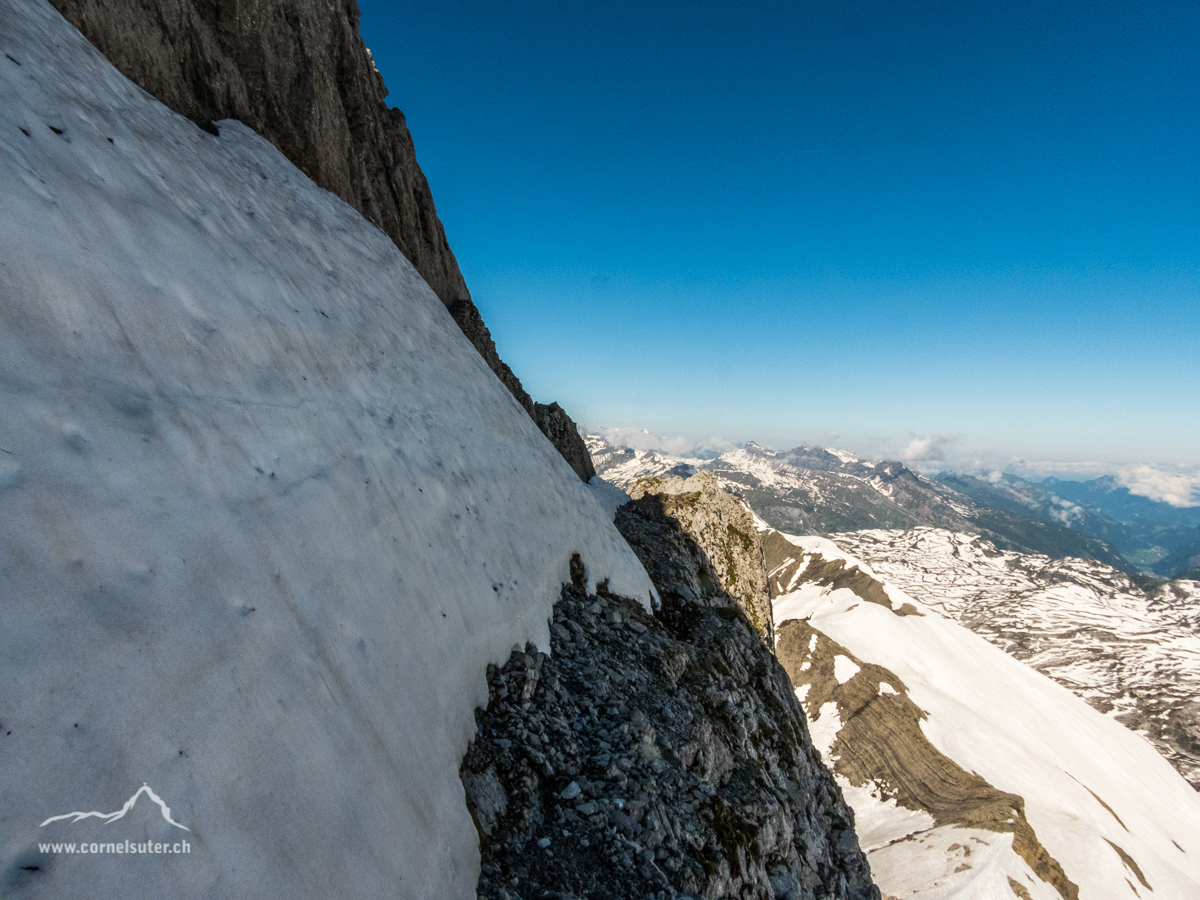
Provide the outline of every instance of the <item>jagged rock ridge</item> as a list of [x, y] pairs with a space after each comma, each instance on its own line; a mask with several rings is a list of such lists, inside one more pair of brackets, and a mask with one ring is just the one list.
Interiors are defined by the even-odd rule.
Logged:
[[[215, 120], [238, 119], [269, 140], [315, 183], [338, 196], [388, 234], [450, 311], [461, 330], [530, 416], [541, 423], [535, 406], [508, 365], [503, 362], [473, 302], [441, 224], [402, 111], [386, 106], [387, 89], [358, 31], [359, 11], [356, 0], [234, 0], [51, 0], [60, 13], [84, 34], [122, 73], [166, 105], [215, 133]], [[542, 429], [585, 482], [594, 473], [583, 442], [573, 427], [561, 427], [562, 413], [552, 430]]]
[[[479, 894], [492, 900], [515, 897], [666, 898], [878, 898], [853, 830], [853, 817], [814, 751], [788, 678], [730, 597], [717, 587], [707, 591], [711, 606], [689, 600], [704, 554], [670, 518], [646, 502], [623, 509], [623, 528], [653, 573], [664, 604], [656, 615], [602, 588], [592, 596], [582, 589], [582, 564], [555, 607], [549, 657], [530, 646], [489, 675], [489, 707], [477, 714], [478, 733], [463, 762], [462, 776], [484, 853]], [[637, 538], [666, 531], [673, 539], [648, 545]]]

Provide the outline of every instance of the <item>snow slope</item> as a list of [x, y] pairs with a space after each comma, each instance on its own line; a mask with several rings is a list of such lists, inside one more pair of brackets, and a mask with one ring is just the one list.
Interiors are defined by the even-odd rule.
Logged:
[[[1082, 699], [891, 585], [827, 539], [784, 536], [794, 550], [776, 551], [774, 612], [783, 660], [808, 710], [814, 735], [823, 735], [828, 760], [840, 775], [881, 890], [897, 898], [1071, 898], [1070, 885], [1051, 883], [1052, 866], [1030, 867], [1035, 853], [1013, 851], [1021, 830], [1019, 806], [1038, 843], [1078, 890], [1078, 898], [1200, 897], [1200, 797], [1145, 740], [1089, 707]], [[880, 776], [893, 754], [913, 773], [919, 760], [905, 759], [905, 743], [927, 741], [923, 760], [938, 763], [927, 782], [907, 785]], [[936, 797], [939, 820], [896, 801], [914, 794], [936, 795], [938, 783], [966, 788], [960, 797]], [[898, 704], [908, 704], [914, 728], [872, 732]], [[987, 803], [1013, 804], [1007, 820], [992, 818], [990, 827], [970, 827], [972, 815], [986, 824]]]
[[[0, 604], [0, 895], [7, 897], [474, 897], [479, 851], [457, 770], [486, 691], [485, 667], [528, 639], [548, 647], [547, 620], [574, 551], [617, 592], [648, 599], [650, 580], [597, 502], [463, 337], [442, 304], [389, 240], [349, 207], [313, 185], [267, 143], [234, 121], [209, 136], [126, 81], [42, 0], [0, 0]], [[72, 811], [115, 810], [145, 782], [169, 806], [191, 844], [188, 855], [77, 855], [40, 852], [38, 842], [177, 840], [182, 834], [145, 802], [119, 821], [41, 822]]]
[[881, 577], [1081, 696], [1093, 706], [1146, 737], [1192, 784], [1200, 789], [1200, 731], [1194, 722], [1200, 707], [1200, 636], [1194, 622], [1200, 607], [1187, 582], [1170, 582], [1148, 595], [1121, 572], [1098, 561], [1000, 551], [982, 537], [929, 528], [899, 531], [867, 530], [830, 536], [837, 546], [865, 562]]

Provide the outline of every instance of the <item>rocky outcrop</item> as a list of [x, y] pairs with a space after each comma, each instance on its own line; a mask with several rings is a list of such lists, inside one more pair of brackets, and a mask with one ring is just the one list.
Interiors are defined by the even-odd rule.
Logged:
[[590, 455], [575, 423], [557, 403], [546, 404], [536, 403], [535, 408], [535, 419], [539, 428], [555, 446], [583, 481], [587, 482], [596, 474]]
[[460, 329], [484, 359], [493, 371], [531, 418], [537, 421], [535, 404], [511, 369], [499, 356], [490, 332], [473, 302], [468, 298], [461, 298], [448, 303], [448, 309]]
[[503, 668], [489, 670], [489, 705], [477, 713], [478, 730], [461, 769], [469, 807], [479, 830], [483, 862], [478, 894], [491, 900], [524, 897], [659, 898], [843, 898], [861, 900], [879, 897], [854, 832], [853, 816], [815, 751], [787, 676], [727, 593], [719, 606], [685, 600], [700, 577], [694, 563], [704, 555], [674, 521], [644, 505], [625, 512], [626, 525], [642, 520], [640, 535], [668, 533], [673, 537], [646, 565], [653, 566], [663, 607], [652, 616], [639, 603], [610, 594], [602, 585], [593, 596], [585, 593], [582, 563], [574, 564], [575, 584], [565, 586], [551, 625], [551, 654], [516, 650]]
[[736, 599], [768, 646], [773, 646], [773, 628], [763, 549], [751, 513], [746, 505], [722, 489], [715, 475], [707, 470], [686, 478], [642, 478], [630, 485], [628, 494], [636, 500], [649, 496], [656, 497], [666, 515], [676, 518], [684, 530], [703, 551], [720, 586]]
[[[501, 357], [474, 304], [446, 238], [402, 112], [386, 105], [387, 89], [358, 31], [359, 9], [354, 0], [51, 0], [52, 4], [125, 75], [170, 108], [215, 133], [217, 119], [238, 119], [265, 137], [314, 182], [351, 205], [392, 239], [451, 312], [459, 327], [529, 415], [541, 424], [533, 402]], [[542, 429], [585, 481], [592, 465], [573, 427], [562, 444]]]

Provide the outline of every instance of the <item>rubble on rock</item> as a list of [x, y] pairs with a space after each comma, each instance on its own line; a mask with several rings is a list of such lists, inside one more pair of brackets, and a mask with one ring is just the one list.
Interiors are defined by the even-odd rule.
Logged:
[[461, 769], [469, 807], [479, 830], [483, 862], [479, 893], [490, 900], [551, 897], [632, 898], [689, 896], [755, 898], [879, 898], [854, 832], [853, 815], [811, 744], [806, 724], [785, 672], [727, 594], [723, 606], [708, 606], [685, 600], [666, 578], [658, 583], [664, 607], [652, 616], [634, 601], [600, 590], [588, 596], [578, 562], [576, 584], [565, 586], [551, 625], [551, 654], [516, 650], [503, 668], [489, 670], [489, 707], [477, 712], [478, 731]]

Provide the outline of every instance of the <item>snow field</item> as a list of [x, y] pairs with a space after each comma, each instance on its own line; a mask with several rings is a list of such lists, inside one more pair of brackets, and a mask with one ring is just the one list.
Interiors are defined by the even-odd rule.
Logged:
[[[976, 772], [997, 789], [1023, 796], [1028, 819], [1045, 849], [1059, 861], [1084, 898], [1132, 898], [1145, 889], [1112, 845], [1120, 846], [1136, 863], [1157, 896], [1200, 897], [1200, 797], [1145, 740], [1092, 709], [1084, 701], [977, 636], [909, 598], [921, 615], [898, 616], [876, 603], [866, 603], [849, 590], [806, 584], [774, 600], [774, 620], [802, 619], [864, 661], [890, 669], [908, 686], [910, 699], [929, 715], [920, 725], [930, 743], [968, 772]], [[998, 879], [974, 887], [975, 867], [941, 883], [944, 893], [929, 893], [929, 878], [919, 893], [909, 874], [927, 854], [919, 841], [905, 840], [869, 853], [881, 889], [898, 897], [990, 897]], [[878, 800], [868, 802], [854, 791], [847, 793], [863, 834], [884, 826]], [[825, 539], [785, 536], [802, 551], [857, 562]], [[1015, 878], [1024, 861], [1010, 852], [998, 871]], [[829, 745], [824, 710], [810, 727]], [[895, 607], [903, 592], [888, 588]], [[1009, 836], [987, 833], [991, 844]]]
[[[0, 713], [6, 735], [0, 741], [0, 894], [25, 896], [474, 897], [479, 849], [456, 771], [486, 694], [485, 667], [530, 640], [548, 648], [547, 620], [574, 551], [587, 563], [589, 581], [649, 602], [650, 580], [598, 503], [472, 349], [438, 299], [386, 237], [341, 201], [314, 186], [270, 145], [236, 122], [222, 122], [218, 139], [171, 112], [124, 79], [42, 0], [0, 0], [0, 411]], [[113, 809], [146, 781], [194, 834], [187, 858], [39, 857], [37, 841], [118, 840], [136, 822], [37, 825], [71, 809]]]

